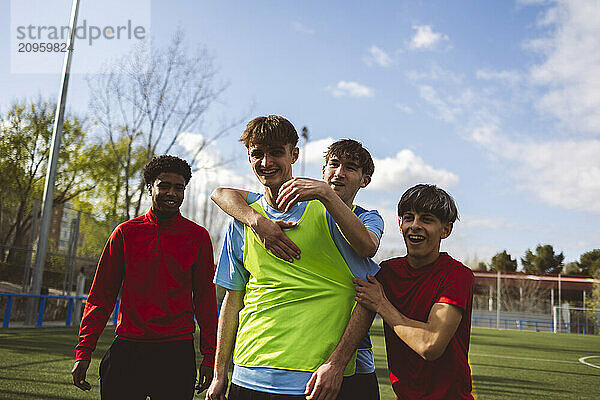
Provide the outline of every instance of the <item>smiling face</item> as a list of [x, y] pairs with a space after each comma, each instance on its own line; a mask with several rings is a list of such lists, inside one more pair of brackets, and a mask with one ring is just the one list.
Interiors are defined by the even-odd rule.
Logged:
[[404, 212], [399, 220], [400, 228], [407, 248], [409, 264], [414, 268], [418, 268], [432, 263], [438, 258], [441, 240], [449, 236], [451, 232], [453, 224], [451, 222], [443, 223], [436, 215], [426, 212], [417, 212], [412, 210]]
[[276, 194], [283, 183], [292, 178], [292, 165], [297, 160], [299, 149], [288, 143], [289, 144], [254, 144], [249, 146], [248, 151], [249, 161], [256, 176], [262, 185], [272, 190]]
[[363, 174], [363, 170], [355, 160], [343, 157], [331, 156], [323, 167], [323, 179], [340, 198], [350, 207], [359, 189], [367, 186], [371, 179], [370, 175]]
[[178, 174], [169, 172], [164, 172], [159, 174], [150, 187], [149, 191], [152, 198], [152, 210], [159, 216], [169, 217], [175, 215], [178, 211], [184, 199], [185, 182], [184, 177]]

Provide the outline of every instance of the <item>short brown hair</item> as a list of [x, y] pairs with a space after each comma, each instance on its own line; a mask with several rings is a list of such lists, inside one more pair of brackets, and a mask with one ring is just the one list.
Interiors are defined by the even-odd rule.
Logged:
[[341, 157], [352, 160], [357, 162], [362, 169], [362, 173], [365, 175], [372, 176], [374, 172], [374, 164], [371, 156], [368, 150], [362, 146], [361, 142], [351, 139], [342, 139], [335, 142], [329, 146], [325, 156], [325, 162], [327, 163], [331, 157]]
[[258, 117], [249, 122], [239, 140], [248, 148], [252, 145], [263, 144], [290, 144], [295, 148], [299, 138], [296, 130], [289, 120], [281, 116], [275, 115], [265, 116]]
[[402, 196], [398, 204], [398, 216], [401, 217], [406, 211], [425, 212], [433, 214], [443, 223], [454, 222], [458, 219], [458, 211], [454, 199], [444, 190], [432, 184], [419, 184], [407, 190]]

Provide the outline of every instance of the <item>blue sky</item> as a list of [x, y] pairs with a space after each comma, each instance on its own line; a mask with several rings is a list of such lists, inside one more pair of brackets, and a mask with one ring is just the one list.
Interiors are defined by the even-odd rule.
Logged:
[[[550, 1], [386, 1], [376, 2], [338, 1], [176, 2], [135, 0], [125, 14], [146, 21], [156, 46], [164, 45], [178, 27], [184, 30], [189, 46], [206, 45], [220, 69], [219, 79], [230, 84], [220, 103], [211, 109], [202, 128], [185, 135], [181, 148], [191, 148], [200, 135], [210, 136], [223, 118], [277, 114], [287, 116], [298, 129], [308, 125], [311, 137], [306, 153], [306, 175], [319, 177], [322, 151], [333, 139], [348, 137], [360, 140], [372, 153], [376, 166], [372, 184], [358, 194], [357, 202], [368, 208], [377, 208], [385, 218], [386, 228], [378, 259], [406, 252], [395, 222], [395, 206], [402, 192], [416, 183], [434, 183], [448, 190], [457, 201], [461, 217], [451, 237], [441, 247], [461, 259], [488, 261], [493, 254], [505, 249], [518, 259], [528, 249], [545, 242], [564, 252], [567, 261], [577, 260], [582, 252], [600, 247], [600, 23], [600, 5], [594, 0]], [[15, 34], [11, 27], [10, 1], [0, 4], [3, 21], [0, 33], [0, 110], [5, 111], [13, 100], [40, 95], [55, 98], [58, 92], [61, 55], [45, 59], [46, 74], [22, 73], [11, 69], [11, 40]], [[210, 179], [224, 185], [240, 185], [251, 189], [253, 179], [241, 145], [237, 141], [242, 125], [217, 142], [205, 157], [236, 158]], [[87, 108], [88, 90], [84, 74], [73, 74], [68, 100], [70, 110], [84, 114]], [[31, 18], [42, 16], [68, 20], [70, 0], [43, 1], [32, 8]], [[82, 2], [80, 18], [113, 18], [107, 2]], [[98, 47], [94, 58], [104, 61], [116, 56], [111, 49]], [[73, 67], [82, 69], [91, 57], [74, 54]]]

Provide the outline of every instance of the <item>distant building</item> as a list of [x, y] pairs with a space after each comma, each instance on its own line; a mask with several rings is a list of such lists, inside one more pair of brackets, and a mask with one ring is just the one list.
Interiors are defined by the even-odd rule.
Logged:
[[49, 244], [51, 247], [51, 251], [54, 251], [62, 253], [67, 252], [69, 247], [69, 240], [71, 232], [71, 223], [76, 219], [77, 215], [68, 203], [56, 204], [53, 208], [50, 225], [49, 238]]

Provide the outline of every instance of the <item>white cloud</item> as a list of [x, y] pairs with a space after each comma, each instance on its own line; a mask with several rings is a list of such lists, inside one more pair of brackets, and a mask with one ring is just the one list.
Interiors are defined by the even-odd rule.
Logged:
[[537, 142], [530, 139], [524, 139], [512, 140], [500, 134], [498, 126], [491, 124], [477, 127], [470, 132], [471, 138], [492, 154], [508, 162], [512, 168], [511, 172], [516, 181], [516, 186], [519, 190], [532, 192], [545, 203], [567, 209], [585, 211], [600, 212], [600, 156], [600, 140], [572, 140]]
[[[372, 181], [368, 187], [370, 191], [397, 191], [404, 190], [413, 185], [419, 183], [433, 183], [446, 188], [458, 184], [459, 179], [456, 175], [446, 170], [438, 169], [426, 164], [424, 160], [414, 154], [411, 150], [406, 149], [398, 152], [394, 158], [390, 157], [382, 159], [374, 158], [375, 172]], [[328, 148], [336, 139], [330, 137], [314, 141], [309, 141], [306, 147], [306, 154], [305, 163], [321, 167], [324, 162], [324, 156]], [[304, 148], [300, 148], [301, 154], [299, 158], [301, 161]]]
[[517, 0], [517, 4], [522, 6], [535, 5], [539, 5], [548, 4], [550, 1], [554, 1], [552, 0]]
[[413, 114], [414, 112], [414, 110], [409, 106], [398, 103], [394, 106], [403, 112], [404, 113], [409, 114]]
[[[375, 207], [371, 207], [371, 209], [376, 209], [382, 217], [384, 221], [384, 233], [381, 240], [379, 249], [374, 258], [374, 261], [379, 262], [386, 259], [394, 257], [406, 255], [406, 247], [398, 226], [397, 207], [397, 201], [399, 200], [400, 194], [398, 194], [398, 198], [391, 202], [387, 202], [379, 204]], [[366, 190], [371, 190], [369, 185]]]
[[436, 47], [436, 45], [442, 41], [446, 41], [449, 39], [447, 35], [439, 33], [433, 31], [430, 25], [413, 25], [412, 29], [416, 31], [410, 42], [409, 47], [413, 49], [432, 49]]
[[[300, 147], [300, 153], [299, 160], [301, 160], [305, 157], [304, 159], [307, 164], [311, 164], [321, 166], [324, 164], [324, 156], [326, 152], [328, 147], [336, 140], [331, 137], [327, 137], [327, 138], [314, 141], [309, 141], [306, 146]], [[305, 156], [302, 152], [306, 152]]]
[[420, 97], [432, 106], [436, 110], [432, 115], [447, 122], [454, 122], [458, 114], [462, 112], [461, 108], [442, 99], [433, 87], [426, 85], [422, 85], [419, 89]]
[[[208, 144], [195, 158], [195, 166], [199, 169], [193, 173], [191, 184], [198, 190], [202, 190], [209, 193], [215, 188], [219, 186], [228, 186], [246, 188], [255, 187], [256, 179], [250, 175], [243, 175], [230, 168], [225, 164], [221, 153], [215, 144]], [[192, 154], [201, 146], [205, 145], [205, 139], [203, 135], [191, 133], [183, 133], [178, 138], [177, 142], [187, 153]], [[198, 189], [199, 186], [205, 189]]]
[[537, 103], [539, 110], [557, 118], [576, 131], [596, 134], [600, 133], [600, 39], [600, 3], [596, 0], [573, 0], [569, 1], [557, 1], [540, 16], [538, 25], [545, 28], [546, 35], [526, 43], [526, 48], [542, 53], [545, 59], [542, 63], [534, 66], [530, 71], [531, 81], [546, 90]]
[[445, 83], [445, 84], [450, 83], [457, 84], [462, 83], [464, 79], [463, 75], [459, 74], [447, 69], [443, 68], [439, 65], [434, 63], [435, 64], [430, 65], [428, 72], [424, 69], [416, 71], [417, 70], [411, 70], [406, 73], [407, 78], [413, 82], [428, 81], [437, 81]]
[[308, 27], [301, 23], [297, 21], [293, 21], [292, 24], [293, 28], [297, 31], [302, 33], [309, 34], [311, 35], [315, 33], [315, 30], [312, 28]]
[[369, 190], [394, 191], [400, 192], [417, 183], [432, 183], [445, 188], [458, 184], [459, 178], [454, 173], [441, 169], [437, 169], [425, 163], [425, 161], [413, 153], [411, 150], [406, 149], [397, 153], [395, 157], [390, 157], [382, 159], [374, 158], [375, 169], [375, 173], [369, 186]]
[[374, 90], [368, 87], [352, 81], [339, 81], [335, 87], [328, 87], [327, 89], [336, 97], [342, 97], [346, 96], [353, 97], [373, 97], [374, 93]]
[[466, 228], [487, 229], [514, 229], [518, 228], [520, 229], [523, 227], [518, 227], [515, 223], [501, 218], [485, 217], [479, 216], [465, 215], [461, 215], [460, 218], [461, 225]]
[[516, 71], [494, 71], [486, 69], [481, 69], [476, 71], [476, 78], [481, 80], [492, 81], [498, 81], [502, 83], [506, 83], [510, 85], [513, 85], [519, 82], [522, 78], [520, 73]]
[[378, 65], [385, 68], [392, 66], [393, 62], [392, 58], [383, 50], [376, 46], [372, 45], [369, 50], [369, 56], [365, 60], [366, 64], [370, 66], [374, 64]]

